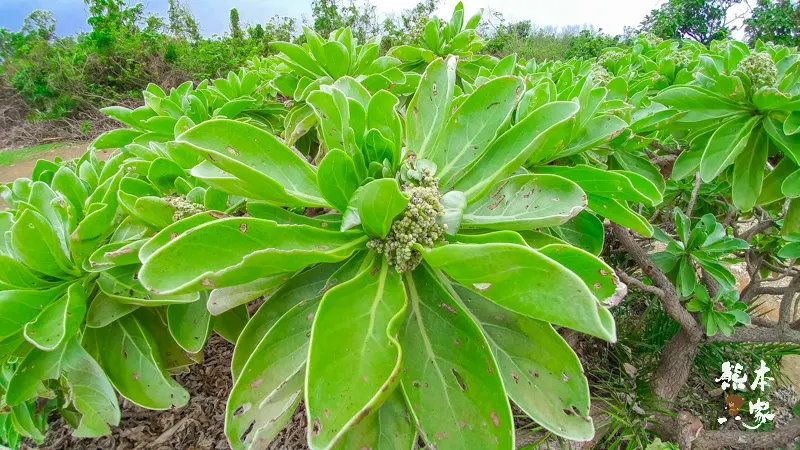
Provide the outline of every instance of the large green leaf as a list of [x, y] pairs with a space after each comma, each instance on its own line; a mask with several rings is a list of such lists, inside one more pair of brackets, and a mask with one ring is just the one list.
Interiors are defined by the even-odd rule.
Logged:
[[61, 373], [61, 361], [67, 346], [66, 343], [53, 351], [46, 351], [34, 349], [21, 361], [8, 384], [5, 401], [9, 406], [15, 406], [36, 397], [42, 382], [49, 379], [57, 379]]
[[206, 307], [212, 315], [217, 316], [256, 299], [263, 296], [268, 297], [280, 287], [288, 277], [288, 275], [281, 274], [262, 278], [243, 284], [211, 290]]
[[253, 316], [245, 327], [236, 343], [231, 364], [232, 378], [236, 381], [244, 366], [261, 340], [279, 319], [297, 304], [310, 301], [321, 297], [330, 277], [334, 274], [338, 266], [331, 264], [321, 264], [291, 278], [279, 290], [269, 297]]
[[219, 168], [247, 183], [248, 188], [258, 195], [257, 199], [266, 200], [280, 204], [303, 206], [327, 206], [318, 189], [315, 171], [303, 158], [270, 134], [254, 126], [242, 122], [227, 120], [213, 120], [199, 124], [177, 137], [176, 141], [197, 153]]
[[506, 308], [527, 316], [586, 333], [612, 342], [616, 340], [615, 324], [610, 312], [600, 304], [581, 278], [557, 262], [530, 248], [513, 244], [498, 243], [481, 245], [469, 244], [452, 244], [432, 249], [424, 254], [425, 260], [435, 268], [441, 269], [461, 284]]
[[789, 135], [784, 135], [780, 122], [773, 118], [769, 117], [764, 120], [764, 128], [769, 135], [772, 141], [778, 148], [784, 152], [786, 156], [792, 160], [796, 165], [800, 165], [800, 133]]
[[603, 222], [590, 212], [588, 210], [584, 210], [565, 224], [557, 227], [551, 227], [548, 231], [550, 234], [564, 241], [595, 255], [599, 255], [603, 249], [605, 233]]
[[320, 163], [318, 169], [318, 182], [320, 191], [325, 199], [335, 208], [343, 213], [346, 210], [348, 203], [361, 183], [351, 156], [339, 149], [334, 149], [329, 151], [325, 157]]
[[656, 206], [663, 200], [662, 195], [654, 184], [642, 176], [632, 172], [622, 171], [610, 171], [585, 165], [579, 165], [574, 167], [556, 166], [545, 166], [533, 168], [533, 172], [558, 175], [566, 178], [578, 184], [587, 194], [621, 200], [638, 202], [651, 206]]
[[211, 315], [207, 309], [205, 299], [201, 297], [196, 302], [181, 304], [172, 304], [167, 307], [167, 315], [168, 325], [170, 333], [177, 343], [186, 351], [190, 353], [197, 353], [202, 350], [210, 333]]
[[425, 154], [425, 158], [434, 162], [438, 167], [437, 175], [442, 186], [448, 187], [464, 174], [468, 165], [480, 157], [509, 119], [516, 103], [523, 91], [523, 83], [520, 78], [512, 76], [503, 76], [492, 80], [482, 85], [466, 99], [450, 117], [433, 151]]
[[427, 266], [421, 265], [411, 274], [406, 274], [404, 279], [409, 300], [409, 313], [401, 333], [401, 344], [405, 352], [405, 362], [401, 377], [402, 388], [409, 405], [409, 410], [421, 436], [427, 443], [441, 450], [474, 448], [479, 449], [491, 448], [514, 449], [514, 429], [511, 412], [499, 371], [484, 334], [465, 310], [442, 285]]
[[361, 188], [357, 196], [358, 202], [358, 211], [362, 227], [373, 238], [384, 238], [388, 235], [394, 218], [404, 211], [409, 202], [408, 198], [401, 192], [397, 180], [385, 178], [372, 181]]
[[41, 350], [50, 351], [61, 345], [71, 338], [79, 329], [87, 309], [87, 299], [85, 290], [80, 283], [74, 283], [69, 286], [66, 295], [48, 306], [38, 315], [36, 319], [26, 324], [24, 330], [24, 334], [27, 340]]
[[189, 400], [189, 393], [170, 377], [161, 363], [156, 342], [153, 337], [135, 315], [127, 315], [103, 328], [87, 329], [84, 344], [95, 357], [118, 392], [133, 403], [151, 409], [163, 410], [175, 406], [184, 406]]
[[428, 65], [418, 87], [407, 108], [406, 121], [406, 130], [408, 152], [416, 155], [420, 158], [427, 158], [435, 147], [437, 143], [446, 119], [450, 116], [455, 84], [457, 59], [453, 56], [446, 60], [436, 59]]
[[764, 205], [785, 198], [782, 188], [783, 183], [794, 173], [798, 170], [798, 166], [788, 157], [784, 157], [774, 168], [771, 172], [764, 177], [761, 191], [757, 200], [757, 204]]
[[467, 172], [454, 183], [454, 189], [464, 191], [470, 203], [484, 196], [497, 181], [509, 176], [530, 158], [536, 159], [537, 154], [552, 137], [567, 133], [579, 109], [575, 102], [552, 102], [539, 108], [527, 116], [493, 142], [484, 154], [469, 168]]
[[297, 405], [302, 398], [304, 370], [308, 353], [309, 336], [319, 301], [315, 299], [297, 304], [278, 319], [254, 349], [252, 355], [244, 366], [231, 391], [226, 408], [225, 429], [226, 435], [233, 449], [264, 448], [289, 421]]
[[744, 109], [744, 107], [722, 96], [697, 86], [679, 85], [662, 90], [653, 100], [679, 110], [728, 110], [735, 111]]
[[237, 343], [239, 336], [248, 323], [250, 318], [247, 305], [240, 305], [219, 315], [212, 317], [212, 329], [223, 338], [232, 343]]
[[[562, 265], [580, 277], [589, 288], [595, 297], [603, 303], [608, 303], [617, 304], [627, 292], [617, 279], [614, 270], [607, 264], [599, 258], [581, 249], [564, 244], [550, 244], [536, 249], [542, 254]], [[611, 301], [615, 294], [617, 298]]]
[[508, 395], [523, 411], [541, 425], [556, 434], [569, 439], [582, 440], [590, 439], [594, 433], [592, 420], [589, 416], [589, 406], [590, 400], [588, 384], [579, 360], [564, 339], [547, 323], [526, 317], [503, 308], [462, 286], [455, 285], [453, 289], [482, 328], [492, 348]]
[[589, 195], [588, 200], [589, 208], [599, 215], [623, 226], [631, 229], [646, 237], [652, 236], [653, 232], [653, 228], [646, 218], [630, 209], [624, 200], [618, 200], [601, 196]]
[[748, 116], [727, 121], [718, 128], [711, 137], [704, 151], [700, 166], [700, 171], [703, 181], [707, 183], [712, 181], [726, 168], [735, 161], [736, 157], [747, 147], [748, 142], [751, 138], [751, 133], [760, 119]]
[[480, 228], [522, 230], [528, 230], [539, 227], [548, 227], [563, 224], [583, 210], [587, 205], [585, 192], [576, 184], [560, 176], [544, 174], [540, 175], [517, 175], [498, 182], [483, 198], [467, 207], [462, 220], [461, 228]]
[[72, 434], [76, 437], [98, 437], [108, 435], [111, 431], [108, 425], [119, 426], [120, 412], [116, 392], [100, 366], [81, 346], [76, 338], [68, 343], [61, 365], [66, 380], [72, 395], [72, 402], [77, 410], [81, 413], [80, 423]]
[[382, 404], [397, 384], [403, 353], [395, 337], [406, 309], [406, 296], [401, 277], [382, 257], [364, 268], [354, 279], [338, 285], [326, 292], [314, 317], [306, 376], [306, 404], [309, 420], [309, 443], [312, 449], [328, 448]]
[[743, 211], [750, 211], [756, 203], [761, 190], [764, 177], [764, 170], [769, 152], [769, 140], [767, 134], [759, 127], [751, 135], [746, 147], [736, 158], [733, 169], [732, 184], [732, 198], [734, 206]]
[[334, 448], [338, 450], [359, 449], [388, 450], [413, 450], [416, 439], [416, 431], [412, 425], [401, 389], [395, 389], [394, 393], [386, 399], [377, 412], [367, 417], [354, 428], [347, 432]]
[[[45, 287], [51, 284], [32, 271], [24, 264], [10, 256], [2, 254], [4, 243], [0, 240], [0, 290], [27, 289], [36, 289]], [[4, 233], [1, 228], [0, 233]]]
[[10, 241], [12, 249], [19, 260], [31, 268], [47, 275], [58, 278], [67, 279], [81, 275], [64, 252], [58, 236], [53, 227], [44, 216], [31, 209], [25, 209], [11, 228]]
[[97, 280], [97, 284], [103, 294], [117, 302], [149, 307], [194, 302], [199, 298], [198, 293], [192, 292], [181, 294], [155, 294], [147, 290], [138, 279], [139, 266], [134, 265], [115, 267], [101, 273]]
[[25, 324], [35, 319], [42, 311], [46, 307], [57, 299], [61, 297], [68, 288], [68, 284], [63, 284], [47, 290], [8, 290], [0, 291], [0, 339], [4, 339], [15, 334], [23, 329]]
[[135, 311], [140, 306], [127, 303], [122, 303], [106, 295], [101, 291], [95, 295], [89, 307], [86, 317], [86, 323], [89, 328], [102, 328], [120, 318]]
[[[359, 232], [346, 233], [323, 230], [304, 225], [280, 225], [271, 221], [252, 218], [237, 217], [222, 219], [200, 225], [191, 232], [180, 235], [155, 251], [146, 259], [139, 274], [139, 278], [144, 286], [156, 293], [177, 293], [239, 285], [264, 277], [298, 270], [315, 263], [342, 261], [359, 249], [364, 248], [367, 237]], [[223, 248], [211, 243], [226, 242]]]

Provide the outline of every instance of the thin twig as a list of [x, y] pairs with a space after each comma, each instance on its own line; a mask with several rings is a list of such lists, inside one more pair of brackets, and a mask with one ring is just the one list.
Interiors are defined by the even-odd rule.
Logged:
[[696, 204], [699, 191], [702, 181], [699, 171], [695, 174], [695, 183], [691, 195], [689, 203], [687, 207], [686, 216], [690, 218], [692, 217], [692, 213], [694, 209]]

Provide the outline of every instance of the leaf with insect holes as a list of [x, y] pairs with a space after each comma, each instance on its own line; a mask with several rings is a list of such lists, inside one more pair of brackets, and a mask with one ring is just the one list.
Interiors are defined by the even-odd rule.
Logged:
[[593, 421], [589, 416], [589, 405], [590, 401], [588, 384], [579, 360], [571, 348], [550, 324], [529, 318], [503, 308], [464, 287], [456, 285], [452, 287], [485, 334], [494, 354], [509, 397], [535, 421], [557, 435], [570, 439], [590, 439], [594, 433]]
[[[608, 310], [601, 305], [583, 280], [567, 268], [531, 248], [519, 245], [498, 243], [478, 245], [472, 244], [453, 244], [432, 249], [424, 254], [424, 260], [433, 267], [441, 270], [461, 284], [504, 307], [527, 316], [576, 330], [612, 342], [616, 341], [616, 332], [613, 318]], [[564, 292], [571, 292], [566, 298]]]
[[167, 317], [169, 332], [175, 340], [186, 352], [193, 353], [197, 353], [204, 347], [211, 330], [211, 315], [206, 307], [205, 298], [202, 297], [193, 303], [174, 304], [167, 306]]
[[[220, 219], [197, 226], [192, 232], [182, 234], [149, 255], [139, 273], [140, 282], [150, 290], [162, 294], [173, 294], [211, 288], [220, 288], [248, 283], [257, 279], [299, 270], [312, 264], [342, 261], [365, 246], [367, 237], [358, 231], [346, 232], [328, 231], [305, 225], [280, 225], [272, 221], [253, 218], [237, 217]], [[210, 246], [208, 242], [226, 242], [225, 248]]]
[[464, 175], [454, 182], [454, 189], [464, 191], [470, 203], [482, 198], [497, 181], [512, 175], [529, 158], [537, 158], [537, 154], [544, 149], [546, 143], [552, 138], [568, 133], [572, 122], [579, 109], [578, 105], [572, 102], [554, 102], [537, 109], [512, 127], [491, 144], [484, 154], [470, 166]]
[[304, 376], [309, 343], [309, 335], [319, 303], [319, 298], [304, 302], [300, 302], [283, 314], [260, 340], [238, 376], [228, 399], [225, 420], [225, 430], [227, 438], [233, 449], [259, 448], [261, 442], [271, 442], [291, 418], [296, 407], [302, 398]]
[[157, 349], [155, 339], [142, 324], [141, 319], [131, 315], [127, 315], [103, 328], [87, 329], [83, 344], [95, 358], [118, 392], [133, 403], [150, 409], [163, 410], [175, 406], [184, 406], [188, 401], [189, 393], [169, 376], [156, 353]]
[[354, 428], [347, 432], [339, 442], [333, 447], [337, 450], [358, 449], [368, 448], [378, 450], [406, 450], [413, 449], [416, 438], [416, 431], [411, 421], [401, 389], [397, 388], [384, 402], [376, 413], [372, 414], [366, 418]]
[[407, 140], [406, 146], [410, 153], [416, 154], [418, 158], [428, 158], [434, 149], [447, 119], [451, 114], [451, 107], [453, 99], [457, 58], [451, 56], [446, 60], [436, 59], [427, 67], [418, 87], [408, 106], [405, 120]]
[[316, 298], [320, 299], [329, 280], [339, 265], [327, 264], [321, 264], [293, 277], [280, 287], [278, 291], [266, 297], [266, 301], [256, 312], [244, 328], [241, 333], [234, 349], [231, 365], [232, 378], [236, 381], [243, 368], [262, 339], [277, 321], [292, 308], [300, 303], [308, 302]]
[[78, 332], [87, 309], [87, 298], [85, 290], [80, 283], [74, 283], [69, 286], [65, 295], [55, 302], [50, 304], [38, 315], [36, 319], [26, 324], [24, 330], [25, 338], [41, 350], [50, 351], [63, 344]]
[[409, 304], [409, 313], [402, 328], [400, 337], [405, 356], [404, 369], [401, 373], [401, 387], [410, 407], [409, 411], [423, 440], [436, 443], [438, 449], [491, 448], [512, 449], [514, 440], [512, 415], [497, 365], [483, 333], [464, 308], [445, 287], [429, 267], [421, 265], [412, 273], [405, 273], [404, 278]]
[[322, 198], [317, 185], [315, 170], [295, 152], [269, 133], [246, 123], [228, 120], [212, 120], [200, 124], [190, 129], [176, 138], [178, 144], [199, 155], [215, 166], [246, 184], [257, 197], [251, 198], [269, 201], [284, 205], [303, 206], [327, 206], [327, 202]]
[[314, 318], [307, 366], [305, 399], [309, 420], [309, 444], [312, 449], [327, 448], [341, 439], [344, 434], [380, 406], [396, 386], [402, 363], [403, 352], [395, 337], [406, 310], [406, 295], [400, 275], [382, 257], [370, 264], [365, 266], [355, 278], [334, 287], [325, 293]]
[[491, 188], [483, 198], [467, 207], [461, 223], [463, 229], [476, 228], [527, 230], [539, 227], [549, 227], [563, 224], [583, 210], [587, 205], [585, 193], [578, 185], [565, 178], [553, 175], [517, 175], [501, 181]]
[[431, 152], [425, 154], [425, 158], [435, 163], [438, 167], [437, 175], [440, 179], [440, 185], [448, 188], [467, 171], [468, 165], [481, 156], [503, 126], [508, 120], [523, 90], [523, 83], [520, 78], [512, 76], [504, 76], [489, 81], [474, 91], [449, 118], [436, 145]]

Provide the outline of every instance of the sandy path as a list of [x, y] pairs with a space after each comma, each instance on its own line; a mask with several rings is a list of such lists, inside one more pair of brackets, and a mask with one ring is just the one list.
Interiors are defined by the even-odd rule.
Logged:
[[[44, 159], [52, 161], [56, 157], [60, 157], [65, 160], [80, 157], [87, 149], [88, 143], [71, 143], [34, 155], [32, 159], [17, 162], [9, 166], [0, 166], [0, 183], [5, 183], [13, 181], [18, 178], [30, 177], [37, 160]], [[103, 152], [98, 152], [99, 157], [104, 157]]]

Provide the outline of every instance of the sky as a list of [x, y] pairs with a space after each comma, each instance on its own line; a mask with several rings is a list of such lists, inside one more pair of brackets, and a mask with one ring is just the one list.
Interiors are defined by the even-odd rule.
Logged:
[[[534, 25], [563, 27], [573, 25], [589, 25], [613, 35], [622, 34], [626, 26], [637, 26], [650, 11], [660, 5], [664, 0], [465, 0], [467, 17], [483, 7], [485, 11], [498, 11], [511, 21], [530, 20]], [[203, 35], [222, 34], [227, 31], [230, 8], [237, 7], [243, 23], [264, 23], [274, 15], [310, 18], [310, 0], [184, 0], [199, 21]], [[0, 0], [0, 28], [19, 30], [25, 17], [35, 9], [51, 10], [56, 19], [58, 36], [66, 36], [81, 31], [88, 31], [89, 27], [86, 23], [87, 11], [83, 0]], [[376, 5], [379, 17], [414, 7], [419, 0], [371, 0], [369, 4]], [[166, 17], [167, 0], [140, 0], [147, 11]], [[448, 18], [458, 0], [443, 0], [437, 12], [438, 16]]]

